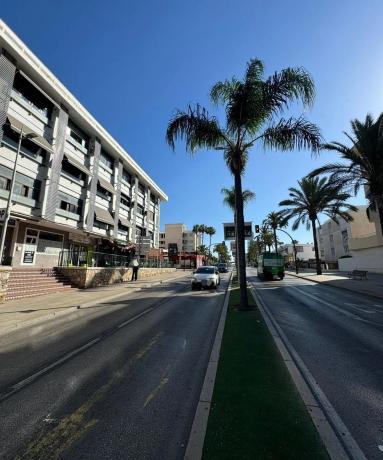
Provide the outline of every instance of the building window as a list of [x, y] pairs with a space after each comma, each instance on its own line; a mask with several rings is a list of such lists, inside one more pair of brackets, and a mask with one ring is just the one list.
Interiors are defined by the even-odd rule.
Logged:
[[4, 177], [0, 177], [0, 189], [9, 191], [10, 189], [11, 180]]
[[324, 254], [324, 249], [321, 249], [320, 252], [321, 258], [323, 258], [325, 253]]
[[96, 195], [105, 200], [110, 201], [111, 201], [112, 197], [112, 194], [108, 191], [102, 187], [98, 184], [97, 189]]
[[76, 126], [70, 121], [69, 121], [67, 129], [67, 134], [70, 138], [73, 142], [74, 141], [81, 146], [87, 150], [88, 150], [89, 144], [89, 138], [81, 129]]
[[148, 220], [152, 222], [154, 222], [154, 213], [152, 211], [148, 211]]
[[64, 156], [64, 158], [62, 162], [62, 171], [72, 177], [78, 180], [84, 181], [85, 179], [85, 173], [84, 173], [77, 168], [66, 160]]
[[[30, 140], [23, 138], [22, 141], [20, 152], [22, 156], [24, 155], [40, 163], [41, 164], [45, 164], [46, 160], [46, 154], [44, 150], [36, 144]], [[3, 128], [3, 135], [1, 145], [5, 145], [9, 147], [14, 150], [18, 149], [19, 138], [19, 134], [14, 131], [6, 124]]]
[[141, 205], [137, 204], [137, 214], [143, 216], [144, 212], [144, 209]]
[[26, 102], [35, 110], [45, 117], [49, 119], [51, 114], [52, 108], [52, 103], [33, 85], [28, 81], [18, 72], [16, 72], [14, 80], [13, 89], [17, 94], [20, 97]]
[[120, 203], [124, 206], [128, 208], [130, 208], [131, 203], [130, 198], [125, 196], [126, 195], [121, 194], [120, 201]]
[[146, 191], [146, 188], [140, 183], [138, 183], [138, 190], [141, 194], [145, 195]]
[[83, 214], [82, 213], [83, 204], [83, 200], [79, 199], [78, 198], [77, 204], [71, 203], [66, 201], [62, 199], [60, 203], [60, 209], [64, 210], [65, 211], [79, 215]]
[[114, 161], [112, 157], [107, 153], [103, 150], [101, 152], [100, 159], [100, 163], [105, 166], [111, 170], [113, 170], [113, 165]]
[[131, 184], [132, 177], [130, 173], [129, 173], [124, 169], [123, 168], [122, 175], [122, 180], [123, 180], [129, 184]]
[[335, 256], [335, 248], [333, 247], [329, 248], [331, 249], [331, 254], [334, 258]]
[[348, 234], [347, 230], [343, 230], [341, 233], [342, 237], [343, 248], [346, 255], [347, 254], [349, 253], [348, 238]]

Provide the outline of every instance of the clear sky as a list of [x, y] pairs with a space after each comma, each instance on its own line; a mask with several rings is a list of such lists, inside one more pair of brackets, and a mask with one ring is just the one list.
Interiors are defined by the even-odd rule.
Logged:
[[[370, 111], [376, 117], [383, 108], [383, 42], [382, 38], [383, 4], [382, 0], [323, 0], [319, 1], [289, 0], [155, 0], [149, 1], [113, 0], [108, 2], [99, 0], [12, 0], [1, 4], [2, 18], [140, 164], [169, 196], [169, 202], [161, 207], [161, 224], [183, 222], [190, 226], [199, 222], [217, 227], [216, 241], [222, 240], [222, 223], [232, 220], [231, 212], [222, 205], [221, 187], [231, 187], [233, 181], [219, 152], [201, 152], [191, 159], [182, 145], [172, 154], [164, 140], [167, 123], [175, 108], [185, 108], [189, 102], [201, 102], [213, 112], [208, 99], [209, 90], [215, 82], [235, 75], [241, 77], [249, 58], [258, 57], [264, 61], [267, 75], [288, 66], [304, 66], [312, 75], [316, 83], [317, 93], [315, 105], [306, 117], [319, 125], [326, 140], [345, 140], [341, 132], [349, 129], [349, 120], [355, 117], [362, 118]], [[334, 154], [324, 153], [314, 160], [308, 152], [264, 152], [259, 145], [252, 153], [244, 180], [244, 186], [255, 192], [258, 199], [246, 208], [246, 219], [259, 224], [269, 211], [277, 209], [278, 202], [287, 197], [287, 189], [315, 167], [335, 158]], [[301, 242], [312, 242], [311, 234], [302, 228], [293, 235]], [[358, 204], [364, 204], [362, 195], [352, 201]]]

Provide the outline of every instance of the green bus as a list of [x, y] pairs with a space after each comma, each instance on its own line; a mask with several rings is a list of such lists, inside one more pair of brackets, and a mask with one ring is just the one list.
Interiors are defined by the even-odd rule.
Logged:
[[258, 258], [258, 276], [263, 279], [268, 280], [273, 280], [275, 276], [282, 280], [285, 274], [284, 269], [284, 259], [282, 255], [275, 253], [267, 252], [263, 252]]

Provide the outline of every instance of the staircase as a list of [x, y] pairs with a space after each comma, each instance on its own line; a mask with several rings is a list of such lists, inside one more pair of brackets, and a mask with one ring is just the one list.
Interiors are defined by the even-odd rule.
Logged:
[[72, 287], [70, 281], [66, 278], [58, 273], [55, 268], [18, 268], [12, 270], [9, 276], [5, 299], [6, 301], [23, 298], [37, 296], [44, 294], [52, 293], [70, 290]]

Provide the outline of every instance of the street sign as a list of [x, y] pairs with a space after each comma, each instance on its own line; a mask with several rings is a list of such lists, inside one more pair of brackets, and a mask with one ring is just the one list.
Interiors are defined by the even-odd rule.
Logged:
[[[235, 234], [235, 227], [234, 223], [225, 223], [223, 224], [224, 228], [224, 239], [228, 241], [234, 241], [236, 237]], [[245, 240], [251, 240], [253, 236], [252, 227], [252, 222], [245, 222]]]

